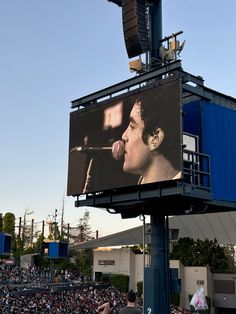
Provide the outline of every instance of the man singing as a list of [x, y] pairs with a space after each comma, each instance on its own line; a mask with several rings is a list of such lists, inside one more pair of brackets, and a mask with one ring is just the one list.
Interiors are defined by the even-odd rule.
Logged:
[[168, 103], [169, 97], [164, 93], [158, 90], [163, 87], [158, 87], [157, 92], [149, 91], [145, 92], [137, 98], [130, 113], [129, 125], [122, 135], [122, 139], [124, 143], [124, 161], [123, 168], [124, 172], [135, 174], [140, 176], [138, 184], [144, 184], [154, 182], [177, 179], [181, 178], [180, 147], [179, 133], [180, 125], [173, 125], [179, 122], [178, 111], [175, 107], [176, 103], [172, 104]]

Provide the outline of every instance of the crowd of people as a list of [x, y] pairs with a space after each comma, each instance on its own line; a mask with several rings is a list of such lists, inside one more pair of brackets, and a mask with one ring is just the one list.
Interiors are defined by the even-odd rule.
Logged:
[[[136, 298], [136, 295], [132, 290], [129, 294], [123, 293], [108, 284], [90, 283], [81, 283], [74, 285], [68, 283], [64, 285], [58, 285], [54, 284], [42, 285], [41, 288], [35, 286], [35, 284], [30, 287], [26, 285], [3, 285], [3, 281], [10, 277], [12, 282], [17, 278], [23, 278], [28, 284], [31, 278], [33, 283], [38, 282], [42, 277], [42, 273], [35, 269], [24, 270], [16, 266], [15, 268], [0, 270], [0, 313], [4, 314], [13, 313], [36, 313], [60, 314], [65, 313], [70, 314], [96, 314], [94, 313], [105, 314], [138, 313], [142, 313], [142, 298]], [[176, 306], [171, 306], [170, 314], [189, 314], [189, 311]], [[128, 306], [128, 311], [131, 307], [132, 312], [127, 312], [126, 306]]]
[[[57, 289], [54, 287], [49, 289], [43, 289], [40, 291], [35, 292], [31, 290], [28, 291], [24, 290], [24, 295], [20, 291], [16, 292], [15, 290], [11, 291], [2, 291], [0, 306], [0, 313], [6, 314], [9, 313], [54, 313], [58, 314], [63, 313], [75, 313], [73, 314], [82, 313], [87, 313], [92, 314], [99, 313], [99, 307], [108, 302], [112, 313], [118, 313], [126, 304], [126, 293], [121, 293], [113, 287], [101, 288], [98, 286], [85, 287], [81, 286], [76, 288], [74, 287], [70, 289]], [[141, 300], [137, 300], [137, 305], [141, 307]]]
[[0, 285], [14, 285], [18, 284], [37, 283], [42, 283], [47, 281], [49, 276], [50, 275], [46, 276], [46, 271], [40, 269], [36, 267], [29, 267], [28, 269], [24, 269], [18, 266], [1, 266], [0, 269]]

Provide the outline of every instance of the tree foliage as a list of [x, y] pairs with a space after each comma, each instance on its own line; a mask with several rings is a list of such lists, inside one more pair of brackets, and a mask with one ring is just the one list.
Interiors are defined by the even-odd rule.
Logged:
[[110, 281], [112, 284], [114, 286], [120, 290], [120, 291], [124, 292], [128, 292], [129, 286], [129, 276], [121, 274], [110, 275]]
[[12, 213], [8, 212], [4, 215], [3, 220], [3, 232], [13, 235], [15, 232], [15, 215]]
[[[91, 275], [93, 259], [93, 253], [92, 249], [81, 249], [79, 253], [79, 265], [80, 273], [86, 275]], [[79, 219], [78, 229], [79, 231], [79, 242], [82, 242], [87, 241], [92, 239], [91, 232], [91, 227], [89, 223], [90, 215], [89, 211], [86, 209], [84, 213], [82, 218]]]
[[79, 228], [80, 241], [78, 242], [82, 242], [90, 240], [92, 238], [91, 235], [91, 227], [89, 223], [90, 215], [89, 211], [86, 209], [84, 213], [82, 218], [79, 219], [78, 230]]
[[229, 253], [224, 246], [219, 245], [216, 239], [212, 240], [205, 239], [205, 241], [199, 240], [194, 241], [193, 239], [187, 238], [181, 238], [174, 244], [172, 253], [171, 254], [171, 259], [177, 259], [181, 261], [184, 266], [208, 266], [212, 272], [227, 272], [232, 271], [232, 257]]
[[11, 249], [13, 252], [13, 254], [16, 250], [16, 245], [15, 228], [15, 215], [13, 213], [7, 212], [3, 217], [3, 224], [2, 231], [6, 233], [11, 235]]
[[136, 245], [128, 246], [130, 245], [122, 246], [122, 248], [129, 248], [136, 254], [143, 254], [143, 251], [145, 251], [145, 254], [150, 254], [151, 252], [151, 244], [145, 244], [145, 246], [142, 245], [144, 244], [134, 244]]
[[89, 276], [91, 276], [93, 261], [93, 250], [91, 249], [81, 249], [79, 253], [79, 265], [80, 273]]

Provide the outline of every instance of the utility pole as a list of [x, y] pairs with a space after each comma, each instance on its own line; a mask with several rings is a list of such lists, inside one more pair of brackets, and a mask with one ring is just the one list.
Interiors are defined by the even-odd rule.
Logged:
[[67, 227], [67, 239], [69, 245], [70, 233], [70, 225], [68, 222]]
[[22, 225], [21, 226], [22, 222], [22, 217], [19, 217], [19, 221], [18, 232], [18, 236], [20, 240], [21, 233], [21, 229]]
[[57, 209], [55, 209], [54, 218], [54, 240], [57, 240]]
[[45, 221], [43, 219], [42, 224], [42, 237], [44, 237], [44, 233], [45, 225]]
[[33, 247], [33, 235], [34, 223], [34, 219], [32, 219], [31, 223], [30, 238], [30, 247]]
[[63, 195], [62, 207], [61, 222], [61, 236], [63, 236], [63, 231], [64, 217], [64, 202], [65, 196]]

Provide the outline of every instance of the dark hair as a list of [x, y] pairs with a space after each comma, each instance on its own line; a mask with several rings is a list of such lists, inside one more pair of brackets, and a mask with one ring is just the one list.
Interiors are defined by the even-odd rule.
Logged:
[[169, 160], [173, 167], [178, 169], [180, 166], [180, 162], [181, 154], [177, 155], [180, 150], [180, 141], [178, 141], [180, 129], [180, 117], [177, 115], [180, 115], [180, 103], [176, 103], [176, 92], [179, 93], [178, 89], [174, 86], [172, 87], [167, 84], [154, 89], [155, 90], [151, 89], [144, 92], [136, 99], [135, 103], [140, 105], [140, 112], [141, 118], [144, 123], [144, 128], [142, 137], [143, 141], [147, 144], [148, 137], [149, 135], [153, 136], [158, 128], [162, 129], [164, 133], [164, 138], [162, 143], [158, 148], [161, 154], [162, 154]]
[[136, 293], [132, 290], [131, 289], [128, 293], [127, 298], [128, 301], [133, 303], [134, 302], [136, 301]]

